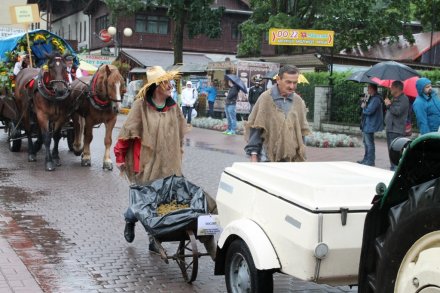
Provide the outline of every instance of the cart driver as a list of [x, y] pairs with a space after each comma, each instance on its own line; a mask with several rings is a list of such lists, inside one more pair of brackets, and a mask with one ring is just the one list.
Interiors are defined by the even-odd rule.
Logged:
[[292, 162], [305, 161], [305, 148], [304, 137], [310, 134], [310, 130], [306, 117], [307, 110], [303, 99], [295, 93], [299, 76], [299, 70], [294, 66], [286, 65], [280, 69], [276, 79], [277, 83], [271, 89], [267, 90], [261, 94], [254, 107], [245, 126], [245, 138], [247, 142], [245, 149], [246, 154], [250, 156], [252, 162], [266, 161], [267, 162]]
[[[173, 175], [182, 176], [183, 137], [187, 126], [181, 110], [171, 96], [172, 87], [170, 81], [179, 73], [176, 71], [166, 72], [161, 66], [152, 66], [147, 69], [147, 82], [138, 93], [126, 120], [120, 131], [114, 151], [118, 168], [127, 175], [128, 180], [133, 184], [144, 185], [151, 181]], [[132, 243], [135, 237], [135, 224], [137, 220], [129, 206], [124, 215], [126, 223], [124, 231], [124, 236], [127, 242]], [[151, 236], [149, 250], [158, 253], [159, 248]]]
[[65, 59], [68, 75], [69, 83], [71, 83], [77, 78], [83, 77], [82, 71], [74, 64], [74, 57], [71, 55], [69, 55], [65, 57]]

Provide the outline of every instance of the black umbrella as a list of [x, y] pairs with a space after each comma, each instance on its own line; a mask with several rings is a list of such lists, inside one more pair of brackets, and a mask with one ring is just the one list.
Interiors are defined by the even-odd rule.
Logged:
[[366, 71], [364, 69], [363, 71], [359, 71], [355, 72], [349, 77], [345, 80], [350, 81], [352, 81], [360, 83], [376, 83], [373, 81], [366, 75], [365, 74]]
[[365, 72], [365, 75], [369, 77], [376, 77], [382, 80], [396, 80], [403, 81], [412, 77], [421, 75], [415, 70], [403, 64], [393, 61], [385, 61], [387, 62], [382, 62], [375, 65]]
[[264, 75], [263, 79], [270, 79], [270, 80], [274, 78], [278, 73], [278, 71], [271, 71], [267, 72], [265, 76]]
[[224, 76], [227, 78], [239, 87], [239, 89], [243, 91], [245, 93], [247, 93], [247, 89], [245, 85], [241, 79], [237, 76], [232, 74], [228, 74]]

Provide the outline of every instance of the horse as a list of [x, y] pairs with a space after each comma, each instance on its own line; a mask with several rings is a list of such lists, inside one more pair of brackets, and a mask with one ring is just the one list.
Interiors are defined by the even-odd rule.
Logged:
[[82, 77], [73, 81], [71, 95], [72, 99], [79, 101], [79, 106], [73, 117], [75, 138], [73, 145], [74, 154], [78, 156], [81, 155], [81, 166], [91, 166], [91, 157], [90, 144], [93, 138], [93, 127], [98, 124], [104, 123], [106, 128], [104, 141], [105, 147], [105, 152], [103, 160], [103, 169], [111, 171], [113, 166], [110, 156], [110, 149], [112, 142], [112, 132], [116, 122], [121, 99], [121, 95], [125, 86], [125, 81], [116, 66], [110, 65], [101, 65], [93, 76]]
[[[46, 56], [47, 62], [42, 68], [26, 68], [21, 70], [16, 77], [16, 82], [15, 95], [18, 111], [22, 116], [23, 124], [28, 140], [28, 161], [32, 162], [36, 161], [36, 154], [40, 147], [42, 142], [45, 146], [45, 170], [50, 171], [55, 170], [55, 166], [61, 166], [58, 150], [58, 145], [61, 138], [61, 129], [69, 116], [72, 108], [70, 98], [70, 87], [68, 83], [66, 65], [63, 56], [58, 52], [55, 51]], [[32, 138], [36, 123], [38, 123], [37, 133], [38, 139], [34, 145]], [[54, 146], [51, 154], [50, 148], [52, 137], [54, 140]]]

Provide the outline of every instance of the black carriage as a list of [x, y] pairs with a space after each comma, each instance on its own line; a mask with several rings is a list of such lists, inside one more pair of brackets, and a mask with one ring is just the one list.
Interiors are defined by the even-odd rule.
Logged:
[[[209, 215], [209, 211], [207, 201], [207, 194], [199, 187], [180, 176], [171, 176], [166, 178], [157, 180], [147, 185], [143, 186], [132, 185], [130, 188], [130, 208], [136, 217], [142, 224], [152, 240], [158, 248], [160, 257], [168, 264], [170, 259], [176, 261], [186, 282], [191, 283], [196, 280], [198, 272], [198, 266], [199, 258], [203, 256], [208, 256], [215, 257], [215, 253], [216, 245], [212, 234], [216, 232], [215, 229], [208, 231], [204, 230], [198, 231], [198, 225], [199, 217]], [[188, 204], [187, 208], [178, 209], [162, 215], [158, 215], [158, 207], [163, 204], [168, 204], [175, 201], [180, 204]], [[176, 252], [169, 254], [161, 244], [165, 242], [177, 242], [178, 244]], [[204, 245], [206, 252], [201, 252], [198, 243], [199, 240]], [[201, 231], [208, 232], [201, 235]]]

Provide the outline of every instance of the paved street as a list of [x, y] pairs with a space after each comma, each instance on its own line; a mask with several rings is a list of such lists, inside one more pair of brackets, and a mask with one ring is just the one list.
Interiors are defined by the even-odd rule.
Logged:
[[[102, 136], [104, 128], [96, 129], [92, 146], [92, 168], [80, 167], [80, 159], [68, 151], [66, 141], [60, 142], [60, 154], [63, 165], [54, 172], [44, 172], [44, 158], [40, 151], [37, 163], [27, 163], [26, 142], [19, 153], [9, 152], [5, 134], [0, 134], [0, 292], [38, 292], [38, 286], [44, 292], [226, 292], [223, 276], [213, 276], [213, 261], [207, 257], [202, 258], [197, 280], [191, 285], [185, 284], [176, 263], [165, 264], [158, 256], [148, 254], [147, 235], [141, 224], [136, 227], [136, 240], [131, 244], [126, 243], [122, 233], [124, 226], [122, 214], [127, 205], [128, 184], [118, 173], [116, 169], [111, 172], [105, 172], [101, 169], [104, 150]], [[187, 178], [211, 194], [215, 194], [222, 170], [234, 162], [247, 160], [242, 151], [244, 145], [243, 136], [224, 136], [218, 132], [194, 128], [187, 136], [185, 143], [184, 173]], [[305, 283], [277, 273], [275, 277], [275, 292], [354, 292], [357, 290], [346, 287], [333, 288], [329, 286]], [[360, 159], [364, 148], [317, 149], [308, 147], [308, 157], [310, 161], [348, 160], [353, 161]], [[376, 165], [384, 169], [388, 166], [385, 142], [381, 139], [376, 146], [377, 158]], [[115, 138], [125, 117], [120, 115], [113, 137]], [[178, 247], [173, 243], [165, 243], [166, 251], [173, 251]]]

